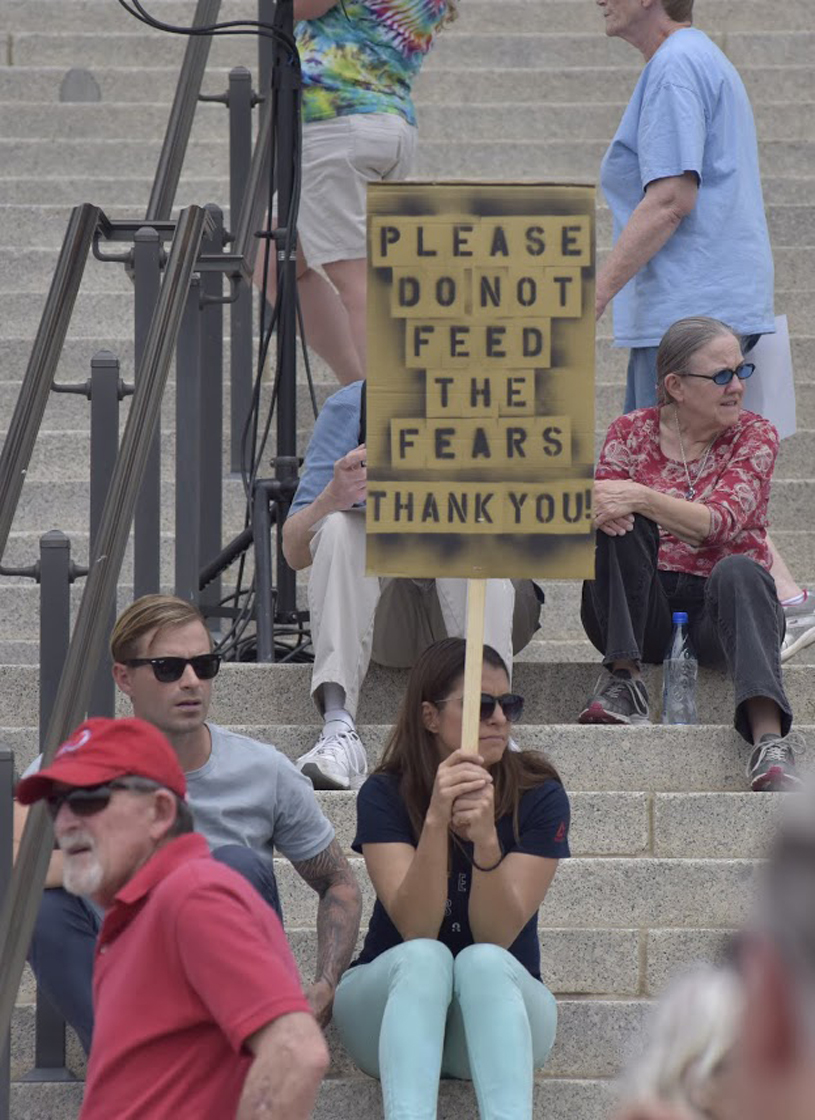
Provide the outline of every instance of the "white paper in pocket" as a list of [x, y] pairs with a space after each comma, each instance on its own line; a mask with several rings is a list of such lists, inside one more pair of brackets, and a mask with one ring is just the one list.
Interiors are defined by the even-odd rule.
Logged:
[[776, 333], [762, 335], [755, 347], [746, 354], [746, 359], [756, 365], [755, 373], [744, 384], [743, 407], [764, 417], [774, 424], [783, 439], [795, 434], [797, 428], [795, 391], [788, 325], [786, 314], [775, 318]]

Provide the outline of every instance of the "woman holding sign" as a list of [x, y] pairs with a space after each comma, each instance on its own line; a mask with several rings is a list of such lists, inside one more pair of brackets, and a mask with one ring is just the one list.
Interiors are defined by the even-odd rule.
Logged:
[[753, 790], [793, 789], [800, 781], [795, 775], [791, 708], [781, 680], [780, 653], [785, 623], [772, 576], [766, 526], [771, 479], [779, 444], [777, 430], [765, 419], [742, 409], [743, 383], [755, 370], [743, 357], [739, 337], [716, 318], [694, 317], [678, 321], [665, 333], [657, 352], [658, 404], [623, 416], [611, 423], [595, 474], [596, 576], [583, 587], [582, 621], [590, 640], [603, 653], [605, 670], [590, 701], [580, 716], [580, 722], [618, 724], [649, 722], [648, 696], [640, 671], [642, 662], [661, 662], [670, 638], [673, 610], [688, 612], [691, 639], [700, 663], [727, 669], [735, 684], [735, 728], [753, 747], [747, 769]]
[[427, 648], [414, 667], [396, 725], [380, 765], [358, 792], [355, 850], [362, 853], [377, 896], [363, 950], [337, 989], [333, 1013], [344, 1044], [361, 1069], [382, 1081], [385, 1117], [436, 1118], [439, 1076], [473, 1079], [481, 1116], [532, 1117], [533, 1069], [544, 1062], [555, 1039], [556, 1001], [541, 981], [537, 916], [560, 859], [568, 856], [569, 801], [555, 769], [538, 752], [508, 752], [511, 723], [520, 717], [524, 700], [511, 693], [505, 663], [489, 646], [484, 648], [478, 754], [461, 750], [465, 641], [450, 637]]

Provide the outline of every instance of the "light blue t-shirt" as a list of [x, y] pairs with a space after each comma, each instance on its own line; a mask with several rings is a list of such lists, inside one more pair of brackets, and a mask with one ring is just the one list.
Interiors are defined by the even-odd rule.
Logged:
[[619, 292], [613, 302], [615, 345], [627, 347], [656, 346], [673, 321], [693, 314], [719, 317], [741, 335], [773, 332], [773, 265], [761, 189], [757, 142], [752, 111], [741, 77], [719, 48], [701, 31], [687, 27], [671, 34], [645, 66], [601, 167], [601, 184], [613, 216], [613, 237], [615, 244], [650, 181], [694, 171], [700, 180], [696, 205], [661, 249]]
[[363, 381], [355, 381], [334, 393], [325, 403], [316, 421], [306, 453], [301, 477], [291, 506], [289, 515], [311, 504], [320, 494], [332, 479], [335, 462], [359, 445], [361, 400]]

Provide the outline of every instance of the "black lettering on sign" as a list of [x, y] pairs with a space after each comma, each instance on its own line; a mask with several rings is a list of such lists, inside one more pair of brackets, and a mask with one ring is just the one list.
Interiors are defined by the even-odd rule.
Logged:
[[488, 506], [494, 495], [490, 493], [483, 495], [480, 493], [476, 493], [475, 510], [475, 519], [476, 523], [485, 522], [490, 524], [494, 523], [489, 511]]
[[380, 229], [380, 254], [383, 259], [387, 256], [389, 246], [398, 243], [401, 238], [400, 230], [396, 227], [383, 225]]
[[450, 406], [449, 387], [454, 384], [454, 378], [450, 377], [445, 377], [435, 376], [433, 380], [436, 385], [440, 386], [440, 399], [441, 407], [446, 408]]
[[505, 326], [488, 326], [486, 330], [486, 356], [489, 358], [501, 358], [506, 357], [506, 352], [502, 347], [507, 329]]
[[385, 491], [373, 491], [369, 489], [366, 495], [367, 500], [373, 504], [373, 515], [374, 521], [379, 521], [381, 516], [381, 504], [386, 496]]
[[507, 407], [515, 407], [523, 405], [526, 399], [523, 391], [527, 383], [525, 378], [521, 377], [515, 377], [509, 376], [506, 382], [506, 401]]
[[537, 283], [533, 277], [523, 277], [519, 279], [517, 286], [517, 300], [519, 304], [524, 307], [530, 307], [534, 305], [537, 299]]
[[406, 499], [403, 502], [401, 492], [397, 491], [394, 496], [394, 518], [397, 522], [403, 520], [403, 513], [405, 522], [411, 523], [414, 519], [414, 494], [408, 490]]
[[581, 231], [581, 226], [568, 226], [564, 225], [562, 228], [561, 239], [561, 252], [563, 256], [581, 256], [581, 251], [577, 245], [577, 236]]
[[444, 307], [450, 307], [455, 303], [457, 292], [455, 279], [451, 277], [441, 277], [437, 280], [436, 287], [436, 300], [439, 306]]
[[526, 453], [523, 446], [527, 439], [527, 432], [524, 428], [518, 427], [508, 427], [506, 430], [506, 450], [507, 458], [511, 460], [516, 457], [521, 458], [526, 458]]
[[522, 493], [517, 496], [514, 492], [510, 491], [508, 495], [513, 506], [515, 521], [516, 525], [521, 524], [522, 518], [522, 508], [528, 498], [528, 493]]
[[420, 225], [417, 228], [417, 256], [422, 257], [434, 257], [438, 255], [436, 250], [426, 248], [424, 244], [424, 227]]
[[448, 513], [447, 520], [448, 524], [452, 524], [456, 518], [462, 524], [467, 524], [468, 496], [466, 493], [461, 494], [460, 501], [456, 494], [448, 492]]
[[532, 226], [527, 229], [526, 234], [526, 243], [527, 253], [531, 256], [535, 257], [543, 255], [546, 249], [544, 228], [538, 226]]
[[438, 523], [440, 519], [438, 507], [435, 496], [431, 493], [426, 496], [421, 518], [422, 523], [433, 522]]
[[550, 426], [544, 429], [542, 434], [543, 438], [543, 446], [544, 454], [550, 457], [556, 457], [562, 454], [563, 450], [563, 442], [560, 438], [563, 434], [562, 429], [558, 427]]
[[546, 524], [552, 521], [555, 516], [555, 501], [552, 495], [544, 493], [537, 496], [536, 501], [536, 518], [539, 523]]
[[419, 282], [415, 277], [401, 276], [398, 282], [398, 306], [408, 308], [416, 306], [419, 302], [421, 297], [421, 290]]
[[489, 253], [490, 257], [500, 256], [509, 257], [510, 253], [505, 231], [502, 227], [497, 226], [494, 231]]
[[582, 493], [576, 494], [565, 493], [563, 497], [563, 516], [565, 521], [570, 524], [574, 524], [581, 520], [583, 516], [583, 502], [584, 498]]
[[559, 292], [559, 306], [563, 308], [567, 307], [568, 291], [568, 287], [573, 281], [573, 277], [569, 276], [554, 276], [553, 281], [558, 286]]
[[474, 225], [458, 225], [453, 227], [453, 257], [472, 257], [473, 253], [469, 247], [469, 239], [468, 235], [474, 231]]
[[480, 458], [491, 459], [491, 452], [487, 435], [483, 427], [477, 427], [474, 432], [471, 456], [474, 460]]
[[470, 352], [465, 348], [470, 332], [470, 327], [466, 326], [451, 326], [450, 331], [450, 354], [451, 358], [465, 358], [470, 357]]
[[409, 449], [415, 447], [415, 441], [409, 437], [413, 436], [418, 436], [421, 430], [417, 428], [411, 429], [402, 427], [399, 431], [399, 458], [404, 459]]
[[536, 327], [524, 327], [522, 338], [522, 353], [525, 358], [538, 357], [543, 353], [544, 347], [544, 337], [542, 331]]
[[456, 435], [456, 428], [435, 428], [435, 457], [438, 459], [447, 460], [455, 458], [455, 454], [451, 447], [451, 439]]
[[479, 402], [479, 397], [482, 398], [483, 407], [488, 408], [491, 406], [491, 382], [489, 377], [483, 379], [483, 386], [479, 387], [478, 378], [471, 378], [470, 395], [470, 406], [473, 408], [477, 407]]
[[430, 338], [435, 332], [435, 327], [431, 324], [420, 324], [414, 326], [413, 335], [413, 356], [420, 359], [423, 346], [429, 345]]
[[491, 278], [482, 274], [480, 288], [480, 307], [485, 308], [491, 303], [493, 307], [500, 308], [501, 304], [501, 276], [498, 273]]

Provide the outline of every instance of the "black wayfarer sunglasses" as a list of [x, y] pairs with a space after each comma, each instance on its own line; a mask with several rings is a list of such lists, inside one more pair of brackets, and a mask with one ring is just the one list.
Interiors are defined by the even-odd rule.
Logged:
[[[516, 694], [504, 694], [500, 696], [494, 696], [483, 692], [480, 697], [480, 721], [487, 721], [494, 713], [496, 705], [500, 705], [506, 718], [510, 722], [517, 722], [522, 716], [524, 705], [524, 697]], [[454, 700], [461, 701], [464, 697], [458, 696], [434, 701], [435, 706], [439, 707]]]
[[139, 792], [149, 792], [160, 787], [155, 783], [149, 783], [143, 779], [134, 781], [121, 780], [90, 787], [76, 787], [52, 794], [45, 799], [49, 815], [55, 820], [63, 804], [67, 803], [73, 814], [79, 817], [89, 817], [97, 814], [106, 809], [114, 793], [118, 790], [129, 790]]
[[731, 383], [734, 376], [743, 381], [751, 377], [755, 371], [756, 367], [754, 363], [746, 362], [741, 364], [734, 369], [723, 369], [711, 375], [701, 375], [690, 373], [681, 374], [680, 376], [692, 377], [711, 381], [719, 386], [725, 386]]
[[209, 680], [214, 678], [219, 671], [221, 660], [220, 655], [212, 653], [195, 656], [191, 658], [176, 657], [136, 658], [126, 659], [123, 663], [129, 667], [151, 666], [156, 680], [162, 683], [171, 683], [177, 681], [182, 677], [187, 665], [191, 665], [197, 677], [201, 680]]

